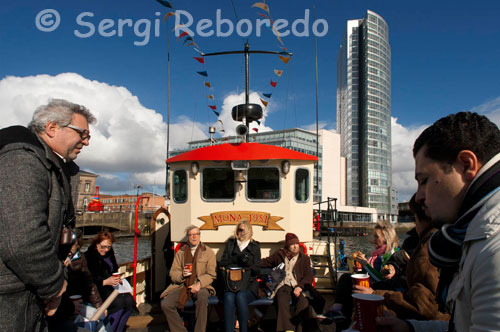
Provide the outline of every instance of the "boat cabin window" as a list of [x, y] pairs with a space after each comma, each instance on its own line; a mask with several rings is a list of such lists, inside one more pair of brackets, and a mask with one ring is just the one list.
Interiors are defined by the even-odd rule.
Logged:
[[247, 195], [248, 199], [253, 200], [272, 200], [277, 201], [280, 197], [280, 173], [278, 168], [264, 167], [253, 167], [248, 170], [247, 182], [248, 181], [247, 191]]
[[234, 200], [235, 195], [235, 191], [234, 172], [231, 168], [225, 167], [220, 167], [216, 168], [204, 168], [202, 174], [202, 195], [203, 199], [208, 200]]
[[187, 172], [184, 170], [176, 170], [173, 174], [173, 198], [176, 203], [182, 203], [186, 202], [187, 198]]
[[309, 197], [309, 170], [300, 168], [296, 170], [295, 177], [295, 197], [296, 201], [300, 202], [304, 202], [308, 201]]

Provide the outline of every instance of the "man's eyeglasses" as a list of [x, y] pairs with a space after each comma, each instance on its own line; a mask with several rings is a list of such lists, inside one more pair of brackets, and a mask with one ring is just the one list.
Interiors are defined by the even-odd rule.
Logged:
[[72, 125], [68, 125], [66, 126], [76, 131], [80, 135], [81, 139], [82, 140], [86, 140], [86, 139], [90, 140], [91, 136], [88, 130], [84, 129]]
[[112, 248], [111, 244], [110, 246], [107, 246], [99, 244], [97, 245], [102, 249], [106, 250], [110, 250]]
[[201, 234], [199, 233], [191, 233], [193, 234], [189, 234], [187, 235], [191, 237], [194, 236], [198, 236]]

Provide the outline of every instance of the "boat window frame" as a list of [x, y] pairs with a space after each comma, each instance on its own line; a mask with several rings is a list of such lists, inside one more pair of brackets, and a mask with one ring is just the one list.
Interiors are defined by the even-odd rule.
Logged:
[[[184, 168], [175, 169], [172, 173], [172, 177], [171, 181], [172, 189], [171, 187], [172, 193], [172, 197], [173, 201], [177, 204], [183, 204], [187, 202], [188, 201], [189, 193], [189, 180], [188, 169], [183, 167]], [[185, 175], [186, 181], [186, 185], [185, 183], [186, 188], [185, 193], [186, 191], [186, 197], [184, 201], [180, 201], [176, 199], [174, 188], [175, 184], [174, 179], [175, 173], [179, 171], [183, 171]]]
[[199, 173], [201, 177], [200, 178], [200, 197], [202, 201], [210, 203], [213, 202], [231, 202], [235, 201], [237, 192], [236, 187], [236, 182], [233, 177], [233, 184], [234, 194], [233, 198], [205, 198], [203, 194], [203, 186], [204, 176], [203, 172], [207, 169], [215, 168], [222, 169], [227, 169], [234, 173], [234, 171], [232, 170], [230, 165], [221, 166], [217, 165], [213, 165], [215, 166], [207, 166], [202, 168]]
[[[245, 196], [248, 202], [278, 202], [281, 200], [282, 194], [282, 180], [281, 180], [283, 175], [280, 166], [252, 166], [247, 170], [246, 175], [246, 191]], [[270, 168], [277, 169], [278, 171], [278, 198], [274, 199], [263, 199], [249, 198], [249, 173], [250, 169], [254, 169], [257, 168]]]
[[[311, 197], [310, 191], [311, 185], [311, 172], [309, 168], [303, 167], [297, 167], [294, 173], [294, 185], [293, 189], [294, 193], [294, 198], [295, 202], [300, 204], [307, 203], [308, 203]], [[301, 200], [297, 200], [297, 172], [300, 170], [305, 170], [309, 173], [308, 174], [307, 180], [308, 182], [307, 199], [303, 201]]]

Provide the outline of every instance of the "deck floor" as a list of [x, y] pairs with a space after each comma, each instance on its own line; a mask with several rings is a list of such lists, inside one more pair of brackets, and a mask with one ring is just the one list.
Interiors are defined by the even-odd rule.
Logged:
[[[165, 317], [159, 308], [157, 303], [151, 309], [149, 312], [142, 313], [141, 315], [133, 316], [130, 317], [127, 323], [128, 328], [126, 332], [167, 332], [168, 330]], [[327, 325], [323, 325], [319, 324], [321, 332], [335, 332], [335, 324]], [[334, 299], [332, 295], [323, 295], [326, 301], [325, 310], [330, 307], [333, 303], [333, 299]], [[265, 326], [267, 321], [264, 321], [261, 325], [266, 332]], [[211, 315], [216, 315], [214, 311], [212, 311]], [[312, 330], [307, 332], [313, 332]]]

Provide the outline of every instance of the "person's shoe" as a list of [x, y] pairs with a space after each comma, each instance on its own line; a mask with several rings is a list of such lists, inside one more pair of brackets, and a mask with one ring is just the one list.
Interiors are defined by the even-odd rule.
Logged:
[[346, 319], [342, 312], [336, 311], [329, 311], [324, 315], [325, 317], [321, 322], [321, 324], [325, 325], [329, 325], [333, 323], [333, 322], [338, 323], [344, 322]]

